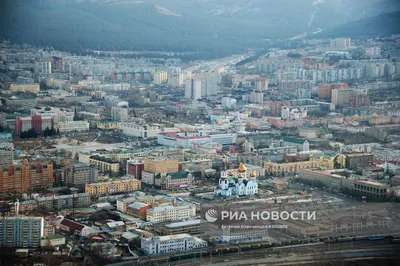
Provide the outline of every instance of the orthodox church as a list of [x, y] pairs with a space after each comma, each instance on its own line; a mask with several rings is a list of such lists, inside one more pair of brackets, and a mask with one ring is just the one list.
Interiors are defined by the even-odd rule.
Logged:
[[231, 171], [227, 172], [228, 171], [222, 171], [221, 176], [219, 180], [218, 187], [215, 191], [216, 195], [227, 197], [234, 196], [246, 196], [253, 195], [258, 193], [258, 185], [255, 172], [253, 171], [249, 174], [244, 164], [240, 164], [239, 168], [235, 172]]

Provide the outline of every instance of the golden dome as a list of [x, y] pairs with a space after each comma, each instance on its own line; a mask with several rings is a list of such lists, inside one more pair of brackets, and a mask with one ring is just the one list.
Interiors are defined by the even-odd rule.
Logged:
[[238, 176], [239, 180], [241, 178], [243, 178], [243, 176], [244, 175], [240, 174]]
[[245, 166], [243, 166], [245, 165], [241, 163], [239, 166], [238, 171], [239, 172], [246, 172], [247, 170]]
[[252, 177], [256, 177], [256, 175], [255, 171], [252, 171], [250, 176]]
[[229, 171], [228, 174], [228, 176], [233, 176], [234, 175], [232, 171]]

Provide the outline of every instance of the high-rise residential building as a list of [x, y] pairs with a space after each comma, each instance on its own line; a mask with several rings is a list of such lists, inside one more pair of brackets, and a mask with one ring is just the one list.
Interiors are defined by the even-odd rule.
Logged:
[[337, 38], [330, 41], [330, 46], [331, 48], [342, 49], [349, 48], [351, 45], [351, 38]]
[[160, 85], [160, 84], [164, 84], [167, 83], [168, 79], [168, 73], [165, 71], [158, 71], [154, 73], [154, 83]]
[[144, 162], [144, 171], [150, 173], [156, 174], [161, 173], [174, 173], [179, 171], [178, 166], [178, 160], [167, 157], [156, 157], [158, 158], [150, 159], [145, 159]]
[[201, 79], [189, 79], [185, 81], [185, 98], [191, 99], [195, 101], [201, 98], [202, 96], [202, 83]]
[[36, 199], [39, 208], [45, 208], [49, 211], [58, 211], [71, 209], [76, 208], [82, 208], [87, 207], [91, 205], [91, 198], [89, 194], [81, 193], [77, 193], [75, 194], [56, 196], [40, 197]]
[[41, 238], [42, 238], [43, 234], [44, 219], [41, 217], [32, 217], [16, 216], [12, 217], [0, 218], [0, 247], [39, 247]]
[[249, 102], [252, 103], [261, 104], [263, 103], [263, 99], [264, 95], [262, 92], [263, 91], [253, 91], [249, 96]]
[[236, 99], [228, 97], [223, 97], [221, 103], [222, 101], [222, 107], [227, 108], [231, 108], [232, 106], [236, 105], [236, 101], [237, 103]]
[[219, 90], [219, 85], [221, 82], [221, 75], [217, 74], [207, 74], [209, 75], [202, 76], [201, 79], [201, 96], [204, 97], [212, 96], [217, 94]]
[[44, 188], [50, 187], [54, 184], [53, 171], [53, 163], [22, 163], [17, 166], [8, 166], [8, 168], [0, 168], [0, 192], [13, 193], [23, 193], [33, 191]]
[[14, 152], [13, 143], [7, 142], [0, 142], [0, 168], [5, 168], [13, 164], [14, 154]]
[[330, 100], [332, 95], [332, 90], [335, 89], [347, 89], [349, 88], [347, 83], [332, 83], [330, 84], [320, 84], [319, 86], [318, 95], [320, 99], [326, 100]]
[[130, 110], [126, 107], [112, 107], [111, 110], [111, 120], [116, 121], [122, 122], [126, 122], [128, 119], [128, 110]]
[[54, 129], [54, 117], [52, 116], [32, 116], [30, 117], [17, 117], [15, 123], [15, 131], [17, 136], [21, 136], [21, 132], [26, 132], [32, 129], [33, 129], [36, 134], [41, 135], [42, 135], [45, 130], [47, 129], [51, 130]]
[[136, 179], [123, 179], [118, 181], [106, 182], [96, 183], [90, 184], [86, 184], [85, 189], [85, 193], [92, 195], [101, 195], [118, 193], [122, 193], [133, 192], [139, 190], [141, 187], [141, 181]]
[[374, 47], [370, 47], [365, 49], [366, 56], [369, 57], [376, 57], [380, 56], [381, 52], [381, 48], [376, 46]]
[[171, 86], [182, 86], [184, 83], [184, 74], [180, 73], [173, 73], [169, 75], [168, 80], [168, 84]]
[[52, 72], [52, 63], [50, 62], [36, 62], [35, 65], [35, 74], [51, 74]]
[[75, 165], [73, 166], [67, 166], [62, 168], [62, 177], [63, 183], [70, 187], [75, 187], [83, 190], [85, 188], [85, 184], [95, 183], [97, 180], [97, 170], [95, 166], [93, 165], [88, 166], [86, 165]]
[[255, 87], [256, 85], [256, 90], [261, 91], [269, 90], [268, 89], [268, 79], [264, 78], [258, 78], [257, 80], [256, 78]]
[[365, 89], [333, 89], [332, 92], [332, 96], [331, 103], [336, 105], [337, 106], [346, 107], [350, 106], [359, 107], [360, 105], [361, 104], [365, 104], [361, 106], [369, 106], [369, 97], [364, 97], [369, 95], [367, 95], [367, 90]]
[[206, 241], [188, 234], [177, 234], [179, 235], [161, 236], [156, 236], [149, 238], [143, 238], [141, 241], [141, 249], [148, 255], [153, 255], [173, 253], [177, 253], [181, 252], [190, 251], [194, 249], [203, 248], [207, 247], [207, 243]]

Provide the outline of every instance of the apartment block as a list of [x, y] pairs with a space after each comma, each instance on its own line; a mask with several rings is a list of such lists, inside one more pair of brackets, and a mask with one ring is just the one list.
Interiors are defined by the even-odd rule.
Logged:
[[33, 164], [27, 163], [23, 163], [17, 166], [9, 166], [8, 168], [4, 168], [0, 169], [0, 192], [11, 193], [23, 193], [33, 191], [44, 188], [50, 187], [54, 184], [53, 171], [53, 163], [39, 163]]
[[113, 159], [108, 158], [96, 155], [94, 155], [89, 157], [89, 164], [91, 165], [95, 165], [98, 169], [104, 173], [105, 172], [117, 173], [119, 170], [119, 166], [120, 166], [119, 162]]
[[79, 193], [75, 194], [58, 196], [40, 197], [36, 199], [38, 206], [38, 207], [43, 208], [43, 207], [50, 211], [57, 211], [66, 210], [74, 208], [80, 208], [87, 207], [91, 205], [91, 200], [90, 195], [83, 193]]
[[32, 217], [17, 216], [13, 217], [0, 218], [0, 247], [39, 247], [41, 239], [43, 235], [43, 229], [44, 221], [42, 217]]
[[86, 184], [85, 189], [85, 193], [92, 195], [101, 195], [118, 193], [122, 193], [133, 192], [139, 190], [141, 187], [141, 181], [136, 179], [127, 179], [125, 180], [121, 180], [108, 182], [104, 182], [91, 184]]
[[80, 189], [84, 189], [86, 184], [96, 183], [97, 179], [97, 170], [95, 166], [93, 165], [88, 166], [86, 165], [75, 165], [73, 166], [67, 166], [63, 168], [62, 169], [62, 177], [63, 183], [70, 187], [75, 187]]
[[32, 116], [30, 117], [17, 117], [15, 121], [15, 132], [17, 136], [21, 136], [21, 132], [26, 132], [32, 129], [33, 129], [36, 134], [41, 135], [42, 135], [45, 130], [47, 129], [52, 130], [54, 127], [54, 117], [50, 116]]
[[14, 154], [14, 148], [13, 143], [7, 142], [0, 142], [0, 168], [5, 168], [13, 164]]

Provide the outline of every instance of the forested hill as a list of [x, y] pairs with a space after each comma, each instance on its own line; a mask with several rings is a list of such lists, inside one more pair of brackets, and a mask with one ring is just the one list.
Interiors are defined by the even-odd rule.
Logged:
[[351, 22], [335, 27], [325, 30], [319, 33], [312, 36], [314, 38], [331, 38], [344, 37], [361, 38], [382, 37], [389, 36], [393, 34], [400, 34], [400, 12], [398, 11], [379, 15]]
[[349, 10], [347, 0], [233, 0], [71, 0], [0, 0], [0, 38], [7, 39], [17, 43], [28, 43], [41, 46], [51, 46], [57, 49], [81, 53], [87, 50], [111, 50], [191, 52], [197, 54], [199, 59], [206, 59], [244, 52], [249, 48], [260, 50], [267, 47], [268, 40], [286, 39], [307, 32], [313, 32], [319, 27], [324, 29], [346, 22], [357, 17], [355, 14], [369, 15], [400, 7], [399, 0], [377, 0], [371, 1], [351, 0], [354, 10]]

